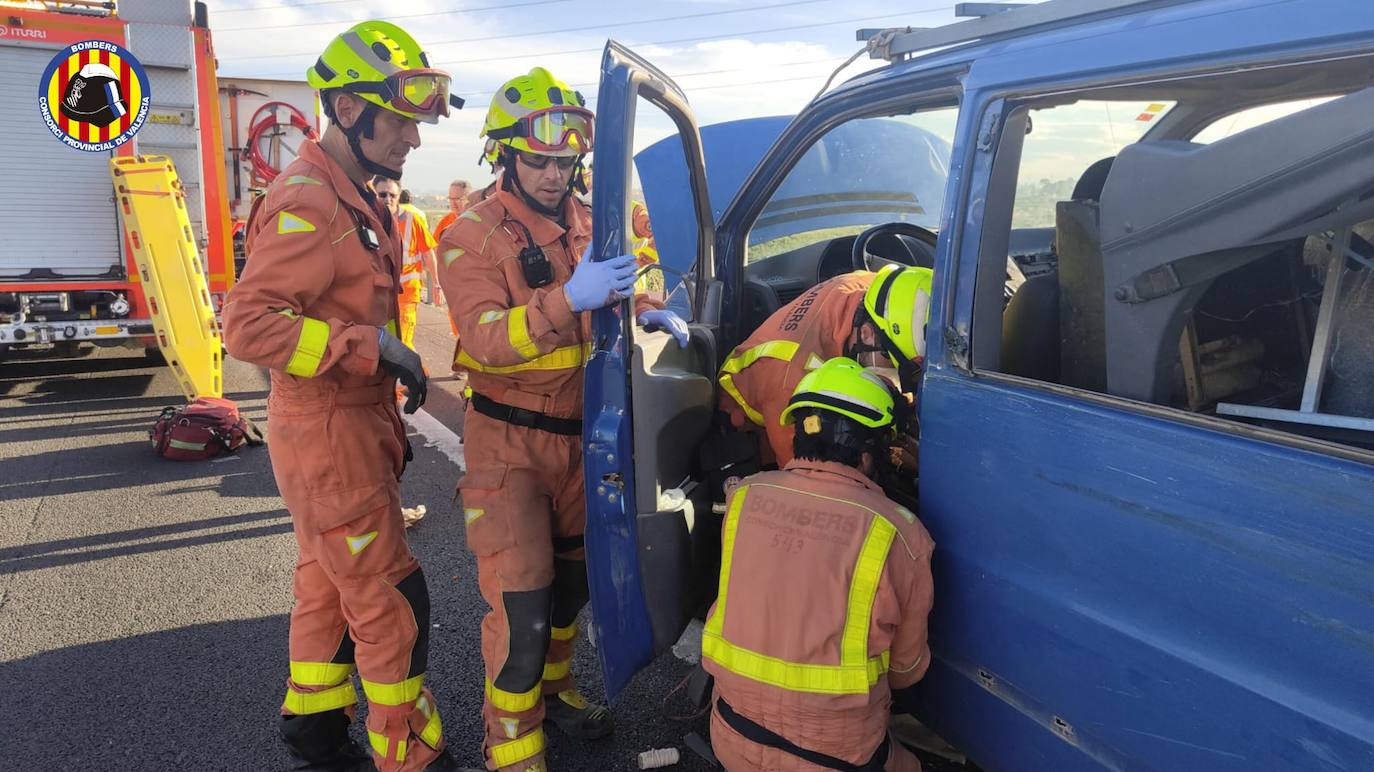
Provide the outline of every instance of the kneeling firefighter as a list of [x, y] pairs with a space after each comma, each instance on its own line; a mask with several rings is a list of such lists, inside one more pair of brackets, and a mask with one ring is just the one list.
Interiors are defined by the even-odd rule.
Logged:
[[[397, 180], [409, 152], [420, 145], [419, 122], [434, 123], [462, 101], [449, 96], [449, 74], [432, 68], [419, 44], [399, 26], [367, 20], [334, 38], [306, 74], [330, 120], [322, 139], [304, 141], [297, 157], [254, 204], [247, 228], [248, 268], [228, 296], [223, 312], [225, 344], [233, 357], [271, 369], [270, 417], [272, 469], [291, 518], [298, 546], [289, 642], [290, 674], [281, 713], [281, 736], [302, 769], [403, 771], [450, 768], [437, 705], [426, 686], [430, 605], [425, 578], [405, 539], [398, 482], [410, 455], [394, 392], [398, 380], [409, 391], [405, 411], [413, 414], [425, 400], [426, 380], [420, 357], [396, 337], [401, 256], [392, 218], [366, 183], [375, 174]], [[369, 705], [366, 723], [372, 761], [351, 741], [348, 731], [357, 697], [352, 677], [356, 668]]]
[[730, 489], [723, 531], [719, 594], [707, 618], [703, 638], [703, 665], [715, 678], [710, 734], [715, 753], [727, 770], [790, 769], [912, 772], [921, 768], [915, 756], [887, 733], [892, 692], [915, 684], [928, 668], [927, 619], [934, 596], [929, 561], [935, 544], [913, 513], [888, 499], [873, 479], [876, 456], [894, 433], [894, 394], [888, 382], [852, 359], [834, 358], [803, 376], [780, 418], [796, 428], [793, 459], [783, 469], [749, 476]]
[[[898, 373], [903, 393], [915, 395], [925, 351], [925, 333], [933, 275], [929, 269], [888, 265], [878, 272], [858, 271], [838, 276], [817, 285], [775, 312], [729, 355], [721, 369], [719, 406], [734, 427], [764, 433], [773, 457], [781, 468], [792, 458], [793, 427], [779, 420], [798, 382], [828, 359], [840, 356], [856, 358], [867, 352], [884, 354]], [[908, 409], [898, 404], [899, 431], [907, 433]]]
[[[636, 277], [635, 258], [630, 254], [599, 262], [586, 258], [592, 228], [587, 207], [573, 194], [584, 155], [593, 148], [593, 116], [581, 95], [541, 67], [506, 83], [493, 97], [484, 130], [501, 168], [499, 191], [464, 211], [438, 244], [440, 278], [460, 340], [454, 369], [467, 372], [472, 393], [465, 421], [468, 471], [460, 483], [468, 545], [477, 558], [479, 588], [491, 608], [482, 624], [482, 653], [486, 668], [484, 715], [486, 764], [490, 769], [543, 770], [546, 720], [572, 736], [595, 740], [612, 732], [611, 716], [604, 707], [591, 704], [577, 690], [571, 669], [577, 614], [589, 599], [582, 537], [586, 522], [582, 457], [583, 366], [592, 348], [590, 311], [615, 304], [632, 295]], [[685, 347], [688, 333], [685, 322], [643, 297], [634, 299], [639, 323], [665, 328]]]

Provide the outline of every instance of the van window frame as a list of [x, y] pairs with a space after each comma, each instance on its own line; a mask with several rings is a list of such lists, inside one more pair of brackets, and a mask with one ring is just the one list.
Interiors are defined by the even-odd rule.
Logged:
[[[975, 171], [969, 185], [968, 200], [946, 201], [948, 205], [980, 211], [978, 219], [963, 214], [961, 229], [971, 255], [958, 255], [958, 261], [975, 260], [972, 272], [960, 264], [957, 279], [962, 285], [972, 280], [972, 289], [951, 286], [954, 303], [966, 310], [971, 329], [958, 331], [968, 349], [953, 362], [962, 376], [997, 384], [1014, 386], [1232, 436], [1374, 466], [1374, 451], [1252, 424], [1075, 387], [999, 372], [1002, 312], [1002, 296], [1016, 190], [1026, 133], [1024, 124], [1033, 106], [1057, 98], [1099, 98], [1106, 89], [1233, 75], [1242, 70], [1310, 67], [1321, 63], [1321, 56], [1302, 60], [1269, 60], [1223, 66], [1211, 61], [1194, 70], [1148, 70], [1116, 74], [1110, 79], [1075, 80], [1037, 84], [1035, 90], [1019, 89], [991, 90], [963, 108], [977, 111], [979, 153], [993, 152], [986, 172]], [[1150, 132], [1137, 141], [1150, 141]]]

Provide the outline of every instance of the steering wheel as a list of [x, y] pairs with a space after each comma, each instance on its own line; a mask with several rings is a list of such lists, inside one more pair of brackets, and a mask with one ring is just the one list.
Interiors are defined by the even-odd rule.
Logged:
[[[912, 223], [892, 222], [873, 226], [860, 233], [854, 240], [852, 251], [852, 269], [874, 271], [889, 263], [917, 267], [932, 267], [938, 237], [933, 231]], [[881, 237], [886, 237], [890, 241], [900, 246], [902, 253], [890, 258], [869, 253], [869, 243]], [[918, 245], [916, 249], [908, 239], [915, 241]]]

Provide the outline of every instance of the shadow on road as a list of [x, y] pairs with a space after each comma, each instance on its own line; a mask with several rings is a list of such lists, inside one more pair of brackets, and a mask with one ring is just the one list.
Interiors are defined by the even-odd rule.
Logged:
[[[277, 496], [275, 482], [267, 463], [266, 448], [245, 447], [232, 460], [223, 462], [173, 462], [156, 457], [147, 441], [138, 441], [87, 447], [70, 448], [20, 456], [0, 461], [0, 498], [11, 499], [61, 495], [178, 482], [207, 481], [199, 490], [212, 489], [224, 497]], [[243, 471], [236, 471], [238, 464], [250, 465]], [[175, 491], [186, 492], [194, 488], [182, 486]]]
[[[10, 574], [120, 556], [143, 554], [186, 547], [226, 542], [290, 532], [292, 528], [288, 513], [282, 509], [204, 519], [23, 545], [0, 549], [0, 575]], [[136, 542], [157, 537], [261, 522], [274, 521], [270, 524], [215, 533], [208, 533], [144, 543], [119, 544], [123, 542]]]
[[190, 626], [167, 631], [65, 648], [0, 665], [0, 715], [5, 715], [6, 729], [0, 733], [0, 759], [31, 759], [44, 769], [173, 770], [285, 770], [287, 758], [278, 746], [275, 714], [286, 676], [287, 616], [275, 616]]

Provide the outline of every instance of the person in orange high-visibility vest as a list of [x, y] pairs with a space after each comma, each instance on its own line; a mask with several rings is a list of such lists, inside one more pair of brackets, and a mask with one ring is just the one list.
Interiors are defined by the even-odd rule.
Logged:
[[418, 306], [421, 301], [426, 273], [431, 276], [431, 286], [438, 286], [433, 280], [433, 251], [436, 243], [429, 231], [425, 216], [408, 201], [401, 203], [403, 194], [397, 182], [380, 176], [373, 182], [378, 198], [382, 200], [397, 220], [399, 227], [398, 231], [402, 249], [403, 264], [401, 269], [399, 339], [409, 347], [414, 348], [414, 336], [418, 314]]
[[719, 592], [703, 631], [703, 667], [715, 677], [710, 731], [714, 752], [726, 770], [877, 770], [917, 772], [921, 766], [913, 754], [887, 735], [893, 692], [915, 685], [928, 669], [927, 618], [934, 600], [930, 564], [934, 543], [914, 513], [889, 500], [872, 478], [876, 458], [894, 434], [894, 389], [885, 379], [848, 358], [830, 359], [801, 379], [779, 421], [796, 427], [792, 459], [783, 469], [750, 476], [730, 488], [723, 531]]

